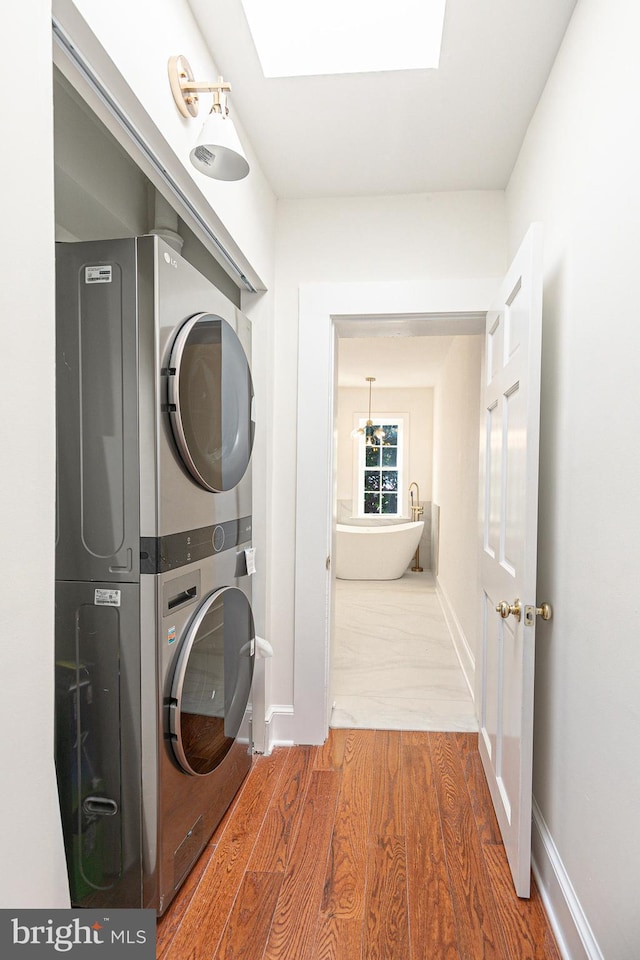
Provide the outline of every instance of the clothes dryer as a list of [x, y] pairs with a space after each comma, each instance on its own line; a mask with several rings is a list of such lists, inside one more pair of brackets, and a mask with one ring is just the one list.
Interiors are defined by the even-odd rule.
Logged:
[[58, 579], [128, 581], [142, 573], [160, 573], [163, 538], [179, 533], [198, 538], [196, 531], [251, 515], [251, 456], [254, 433], [249, 321], [223, 294], [161, 239], [152, 236], [130, 239], [57, 244], [57, 416], [65, 428], [58, 432], [58, 541], [55, 572]]

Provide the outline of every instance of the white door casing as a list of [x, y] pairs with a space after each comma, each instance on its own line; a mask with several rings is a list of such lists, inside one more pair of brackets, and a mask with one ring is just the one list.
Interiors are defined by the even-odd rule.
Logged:
[[[476, 672], [476, 702], [479, 714], [479, 748], [517, 893], [521, 898], [530, 896], [533, 734], [533, 711], [538, 503], [538, 466], [542, 303], [542, 225], [532, 224], [487, 316], [483, 386], [483, 435], [481, 439], [481, 512], [480, 573], [482, 609], [480, 667]], [[503, 600], [512, 608], [504, 620], [495, 607]]]
[[496, 278], [452, 278], [440, 280], [301, 284], [299, 291], [297, 480], [294, 595], [293, 740], [298, 743], [323, 744], [328, 733], [331, 702], [329, 697], [330, 649], [331, 575], [327, 576], [326, 560], [332, 549], [333, 523], [334, 348], [336, 329], [351, 323], [350, 336], [356, 335], [354, 327], [362, 330], [361, 336], [380, 335], [379, 323], [391, 324], [396, 334], [406, 328], [408, 334], [415, 335], [414, 323], [426, 323], [435, 334], [477, 332], [477, 314], [485, 315], [497, 285]]

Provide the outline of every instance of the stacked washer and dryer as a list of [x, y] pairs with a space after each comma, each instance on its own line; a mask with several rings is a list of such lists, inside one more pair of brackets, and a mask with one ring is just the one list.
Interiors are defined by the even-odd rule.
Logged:
[[151, 907], [163, 913], [220, 821], [252, 764], [251, 695], [255, 640], [251, 601], [251, 575], [253, 568], [250, 461], [254, 434], [250, 322], [215, 287], [159, 237], [57, 244], [57, 371], [56, 766], [72, 903], [77, 906]]

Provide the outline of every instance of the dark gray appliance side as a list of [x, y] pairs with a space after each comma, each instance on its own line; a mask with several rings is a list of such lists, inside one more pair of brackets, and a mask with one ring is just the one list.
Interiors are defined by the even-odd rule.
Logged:
[[138, 288], [135, 240], [56, 243], [56, 313], [57, 341], [56, 392], [57, 448], [56, 612], [55, 635], [56, 685], [56, 768], [71, 899], [74, 906], [143, 907], [155, 901], [153, 868], [145, 867], [143, 851], [141, 776], [141, 711], [138, 400]]
[[83, 907], [145, 907], [155, 901], [154, 876], [143, 865], [141, 766], [140, 589], [138, 584], [60, 581], [56, 582], [56, 651], [55, 674], [56, 708], [56, 767], [71, 900], [73, 905]]
[[56, 244], [57, 363], [56, 367], [57, 431], [57, 501], [56, 580], [132, 582], [139, 581], [139, 507], [137, 274], [135, 239]]

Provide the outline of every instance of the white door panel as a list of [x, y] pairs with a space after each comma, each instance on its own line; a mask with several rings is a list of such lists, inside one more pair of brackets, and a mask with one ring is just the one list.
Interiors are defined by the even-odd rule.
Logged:
[[[530, 229], [487, 317], [485, 367], [483, 382], [484, 440], [481, 447], [484, 488], [480, 565], [483, 596], [481, 665], [479, 672], [480, 733], [479, 746], [518, 896], [529, 897], [530, 863], [535, 616], [525, 621], [525, 606], [536, 606], [536, 567], [542, 282], [541, 259], [541, 226], [535, 223]], [[496, 608], [504, 600], [511, 608], [504, 619]]]

